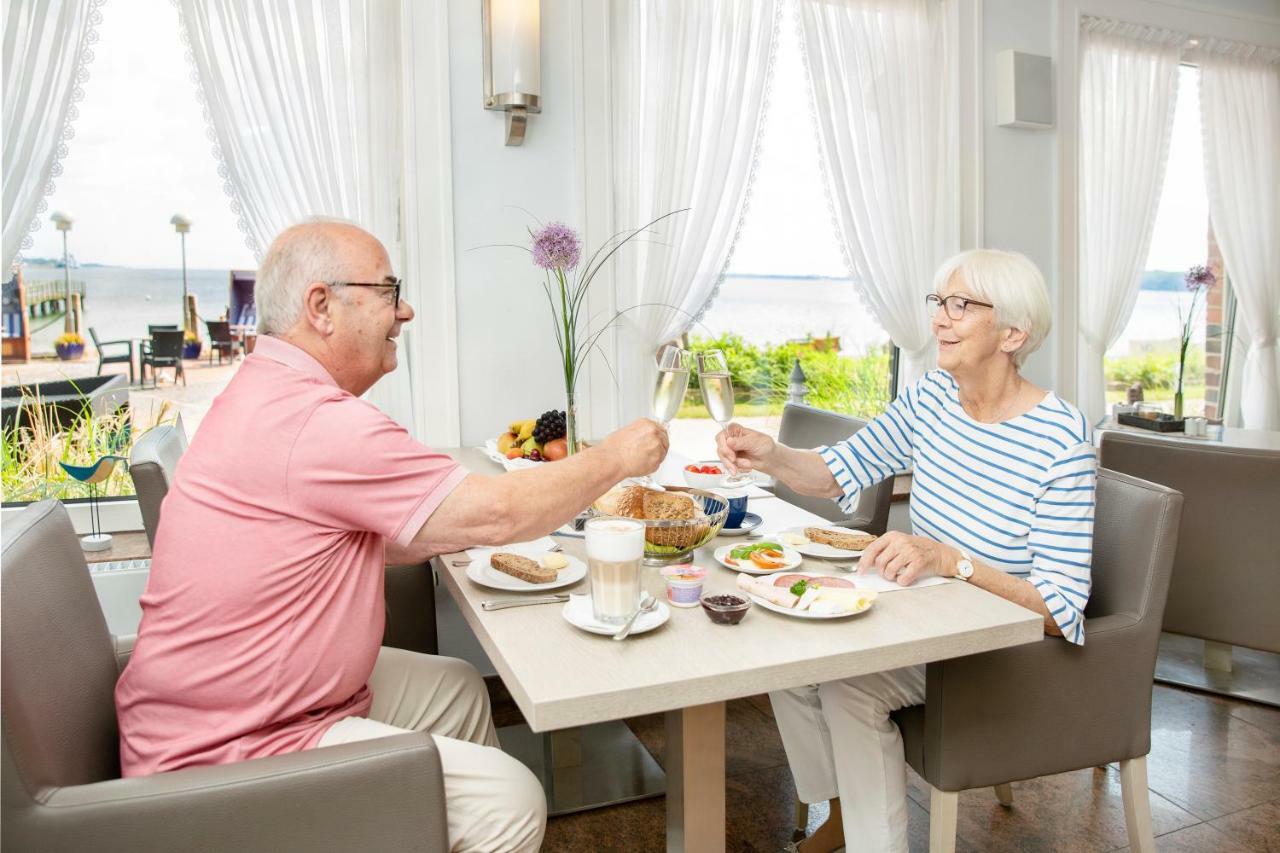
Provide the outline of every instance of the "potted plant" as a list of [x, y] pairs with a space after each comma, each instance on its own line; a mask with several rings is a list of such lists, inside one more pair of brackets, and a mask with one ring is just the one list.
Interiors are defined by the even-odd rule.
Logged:
[[184, 359], [190, 360], [199, 358], [202, 348], [202, 342], [198, 335], [195, 331], [188, 329], [184, 335], [184, 342], [182, 355]]
[[66, 332], [55, 340], [55, 350], [60, 360], [70, 360], [79, 359], [83, 354], [85, 346], [85, 340], [81, 335], [75, 332]]
[[1184, 283], [1192, 295], [1190, 307], [1185, 316], [1180, 315], [1181, 327], [1179, 342], [1178, 364], [1173, 417], [1177, 419], [1183, 419], [1183, 393], [1187, 353], [1195, 326], [1201, 293], [1205, 296], [1204, 303], [1208, 302], [1208, 292], [1218, 281], [1213, 272], [1204, 266], [1197, 265], [1189, 268], [1184, 277]]

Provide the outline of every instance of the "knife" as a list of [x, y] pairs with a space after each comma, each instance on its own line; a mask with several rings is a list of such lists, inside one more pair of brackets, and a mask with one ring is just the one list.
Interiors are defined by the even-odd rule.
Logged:
[[567, 602], [570, 596], [566, 593], [543, 596], [481, 601], [481, 610], [490, 611], [530, 605]]

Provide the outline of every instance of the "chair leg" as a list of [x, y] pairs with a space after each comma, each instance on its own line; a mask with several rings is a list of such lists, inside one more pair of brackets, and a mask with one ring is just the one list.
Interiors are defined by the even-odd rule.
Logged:
[[930, 802], [930, 838], [929, 849], [930, 853], [954, 853], [956, 836], [959, 793], [942, 791], [931, 787]]
[[1146, 756], [1120, 762], [1122, 794], [1130, 850], [1134, 853], [1155, 853], [1156, 849], [1153, 832], [1147, 777]]
[[797, 798], [795, 806], [795, 825], [792, 836], [792, 841], [798, 841], [802, 840], [806, 837], [809, 812], [809, 805], [803, 802]]
[[1013, 806], [1013, 792], [1010, 782], [993, 786], [994, 793], [998, 801], [1002, 806], [1009, 807]]

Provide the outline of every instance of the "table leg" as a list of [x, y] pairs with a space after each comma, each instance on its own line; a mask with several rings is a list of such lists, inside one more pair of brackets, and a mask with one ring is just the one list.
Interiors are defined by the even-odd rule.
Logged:
[[666, 712], [667, 834], [667, 851], [695, 851], [699, 853], [723, 853], [726, 844], [725, 811], [725, 703], [719, 702]]

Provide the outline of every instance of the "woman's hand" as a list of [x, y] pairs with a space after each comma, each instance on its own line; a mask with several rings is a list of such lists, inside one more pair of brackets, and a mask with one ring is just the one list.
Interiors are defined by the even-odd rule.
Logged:
[[962, 555], [956, 548], [925, 537], [910, 535], [897, 531], [891, 531], [873, 541], [863, 552], [859, 565], [859, 574], [877, 570], [881, 576], [902, 586], [909, 586], [921, 578], [932, 576], [950, 577], [955, 574], [955, 565]]
[[731, 423], [716, 436], [718, 458], [735, 473], [762, 470], [760, 466], [775, 449], [776, 443], [771, 437], [764, 433], [746, 428], [736, 423]]

